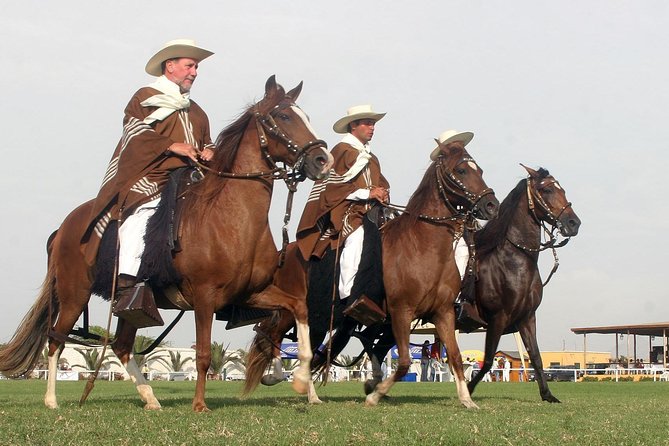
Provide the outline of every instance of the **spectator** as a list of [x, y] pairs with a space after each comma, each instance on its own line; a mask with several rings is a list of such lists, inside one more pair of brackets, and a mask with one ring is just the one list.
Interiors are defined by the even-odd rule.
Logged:
[[430, 345], [428, 340], [425, 340], [422, 346], [421, 351], [421, 382], [427, 382], [429, 378], [430, 349]]
[[432, 381], [437, 381], [437, 375], [441, 369], [441, 343], [439, 337], [435, 335], [435, 342], [431, 345], [430, 354], [430, 368], [432, 372]]
[[510, 380], [510, 373], [511, 365], [510, 361], [506, 358], [502, 358], [503, 364], [502, 369], [502, 373], [503, 381], [505, 382], [509, 382]]

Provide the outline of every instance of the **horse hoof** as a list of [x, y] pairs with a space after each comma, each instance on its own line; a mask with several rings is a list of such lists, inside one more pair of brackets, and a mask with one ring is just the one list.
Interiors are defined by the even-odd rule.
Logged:
[[307, 394], [309, 388], [308, 383], [303, 382], [299, 379], [295, 379], [292, 383], [292, 387], [295, 392], [299, 394]]
[[45, 401], [45, 405], [48, 409], [52, 409], [54, 410], [59, 408], [58, 404], [55, 402], [49, 402]]
[[271, 375], [264, 375], [261, 379], [260, 383], [266, 386], [273, 386], [283, 381], [284, 380], [276, 377], [277, 376]]
[[471, 400], [469, 401], [463, 401], [462, 404], [468, 409], [480, 409], [478, 405], [472, 401]]
[[210, 412], [210, 409], [203, 403], [194, 403], [193, 406], [193, 411], [197, 413], [203, 413]]
[[367, 395], [366, 399], [365, 400], [365, 407], [374, 407], [378, 405], [379, 397], [374, 393]]
[[324, 402], [317, 397], [316, 398], [312, 398], [308, 400], [309, 404], [321, 404]]
[[146, 403], [144, 407], [145, 410], [162, 410], [162, 408], [160, 404], [158, 403]]

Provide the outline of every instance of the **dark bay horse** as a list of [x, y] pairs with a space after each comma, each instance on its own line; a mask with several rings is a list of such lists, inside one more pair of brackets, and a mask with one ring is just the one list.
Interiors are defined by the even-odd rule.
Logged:
[[[410, 326], [412, 319], [421, 318], [434, 322], [441, 338], [445, 341], [450, 361], [456, 371], [458, 396], [465, 407], [476, 407], [470, 397], [462, 370], [462, 363], [455, 335], [454, 301], [460, 290], [460, 276], [453, 255], [454, 235], [461, 231], [466, 217], [458, 209], [471, 210], [475, 208], [482, 219], [496, 215], [498, 203], [493, 192], [482, 179], [482, 171], [459, 142], [441, 146], [441, 155], [428, 168], [419, 186], [410, 199], [404, 214], [387, 223], [381, 234], [382, 244], [383, 280], [391, 326], [389, 330], [397, 341], [400, 358], [398, 370], [386, 380], [379, 383], [367, 397], [366, 405], [376, 405], [382, 396], [388, 393], [393, 384], [405, 376], [411, 364], [409, 348]], [[248, 356], [245, 392], [251, 392], [261, 380], [262, 375], [273, 359], [276, 372], [280, 362], [276, 348], [293, 323], [284, 311], [280, 320], [270, 319], [263, 321], [257, 329], [260, 334], [255, 337]], [[298, 249], [290, 250], [286, 264], [276, 272], [274, 283], [286, 292], [307, 299], [307, 264], [300, 256]], [[309, 390], [309, 402], [319, 402], [312, 383]], [[312, 339], [312, 345], [318, 346], [323, 339]], [[338, 352], [333, 351], [331, 357], [335, 358]]]
[[472, 394], [477, 384], [491, 368], [502, 334], [519, 331], [536, 374], [542, 400], [550, 402], [560, 402], [551, 393], [547, 384], [536, 336], [536, 311], [542, 300], [543, 287], [537, 263], [540, 251], [551, 247], [556, 242], [553, 236], [547, 246], [541, 244], [542, 223], [546, 223], [559, 230], [562, 236], [569, 237], [577, 235], [581, 223], [566, 197], [565, 191], [550, 173], [542, 167], [537, 171], [524, 166], [530, 176], [520, 181], [501, 204], [498, 217], [489, 221], [485, 227], [475, 235], [476, 253], [478, 260], [478, 278], [476, 284], [476, 300], [483, 317], [488, 324], [485, 342], [485, 359], [481, 370], [467, 386]]
[[[312, 355], [309, 343], [306, 306], [303, 300], [288, 295], [270, 284], [279, 256], [269, 228], [268, 216], [274, 180], [283, 169], [276, 166], [277, 162], [296, 169], [311, 179], [321, 179], [327, 175], [333, 161], [324, 142], [317, 138], [304, 113], [294, 104], [303, 84], [286, 93], [273, 76], [266, 81], [264, 98], [251, 106], [218, 136], [216, 152], [209, 166], [211, 171], [185, 195], [181, 234], [181, 250], [175, 254], [174, 265], [183, 279], [179, 286], [182, 295], [195, 312], [197, 382], [192, 408], [199, 412], [208, 410], [204, 399], [206, 376], [210, 363], [211, 328], [214, 312], [231, 303], [270, 310], [285, 309], [295, 317], [300, 345], [298, 354], [304, 362], [293, 386], [299, 393], [306, 393], [311, 374], [308, 365]], [[47, 274], [41, 293], [8, 345], [0, 351], [0, 371], [10, 375], [20, 375], [32, 370], [42, 351], [52, 324], [54, 333], [67, 336], [89, 301], [93, 270], [85, 263], [80, 247], [81, 237], [85, 229], [92, 202], [88, 202], [73, 211], [65, 220], [48, 244], [49, 259]], [[160, 404], [130, 355], [137, 329], [119, 318], [113, 349], [130, 374], [147, 409], [160, 409]], [[49, 337], [49, 375], [45, 403], [50, 408], [57, 408], [55, 389], [56, 367], [63, 344], [57, 337]], [[249, 179], [239, 179], [247, 174], [251, 174]], [[230, 179], [230, 173], [240, 176]]]

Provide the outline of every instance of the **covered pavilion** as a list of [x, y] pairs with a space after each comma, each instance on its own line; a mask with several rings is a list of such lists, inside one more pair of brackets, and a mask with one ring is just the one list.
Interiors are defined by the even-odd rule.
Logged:
[[[653, 358], [653, 341], [655, 337], [662, 338], [662, 359], [656, 362], [662, 363], [664, 369], [667, 369], [667, 336], [669, 333], [669, 322], [659, 322], [655, 323], [650, 323], [626, 325], [620, 325], [589, 327], [572, 328], [571, 331], [577, 334], [583, 334], [583, 342], [584, 356], [587, 349], [587, 334], [613, 334], [615, 339], [615, 346], [616, 358], [620, 358], [619, 351], [619, 340], [624, 339], [624, 335], [627, 335], [627, 358], [633, 358], [636, 362], [637, 356], [637, 336], [648, 336], [649, 342], [649, 360]], [[633, 357], [630, 353], [630, 340], [633, 340]]]

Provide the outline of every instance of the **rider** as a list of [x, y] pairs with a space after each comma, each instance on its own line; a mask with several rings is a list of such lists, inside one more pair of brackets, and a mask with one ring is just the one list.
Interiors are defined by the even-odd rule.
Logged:
[[133, 291], [144, 247], [144, 235], [148, 219], [155, 211], [161, 192], [171, 171], [199, 160], [208, 161], [212, 158], [214, 146], [210, 137], [209, 122], [206, 113], [190, 97], [190, 89], [197, 76], [199, 62], [212, 55], [211, 51], [198, 47], [193, 40], [179, 39], [167, 42], [147, 63], [145, 69], [147, 73], [158, 78], [154, 82], [138, 90], [130, 100], [125, 110], [122, 136], [114, 152], [93, 207], [88, 228], [82, 240], [82, 247], [89, 265], [94, 264], [101, 237], [111, 221], [116, 220], [121, 225], [118, 232], [119, 240], [118, 267], [119, 278], [116, 295], [117, 300]]
[[[464, 331], [471, 331], [479, 327], [486, 327], [487, 323], [481, 318], [478, 312], [475, 301], [475, 294], [469, 287], [468, 292], [462, 292], [456, 301], [457, 309], [456, 313], [459, 325], [465, 327]], [[455, 130], [447, 130], [439, 135], [437, 140], [438, 146], [431, 152], [430, 157], [433, 161], [437, 160], [441, 152], [442, 147], [449, 148], [452, 146], [457, 146], [463, 148], [473, 139], [474, 135], [472, 132], [462, 132]], [[454, 255], [456, 264], [461, 277], [465, 282], [470, 279], [473, 280], [473, 277], [465, 277], [469, 261], [469, 249], [463, 233], [461, 236], [456, 238], [454, 245]]]
[[339, 298], [346, 299], [350, 296], [361, 259], [364, 236], [363, 218], [375, 202], [387, 203], [389, 199], [389, 183], [382, 174], [378, 159], [372, 152], [369, 144], [373, 136], [376, 123], [386, 115], [372, 110], [372, 105], [358, 105], [348, 109], [346, 115], [334, 123], [333, 130], [337, 133], [346, 135], [331, 151], [334, 158], [334, 166], [328, 179], [315, 184], [309, 197], [297, 230], [297, 242], [304, 259], [321, 258], [328, 247], [341, 252], [339, 261], [340, 271], [338, 286]]

